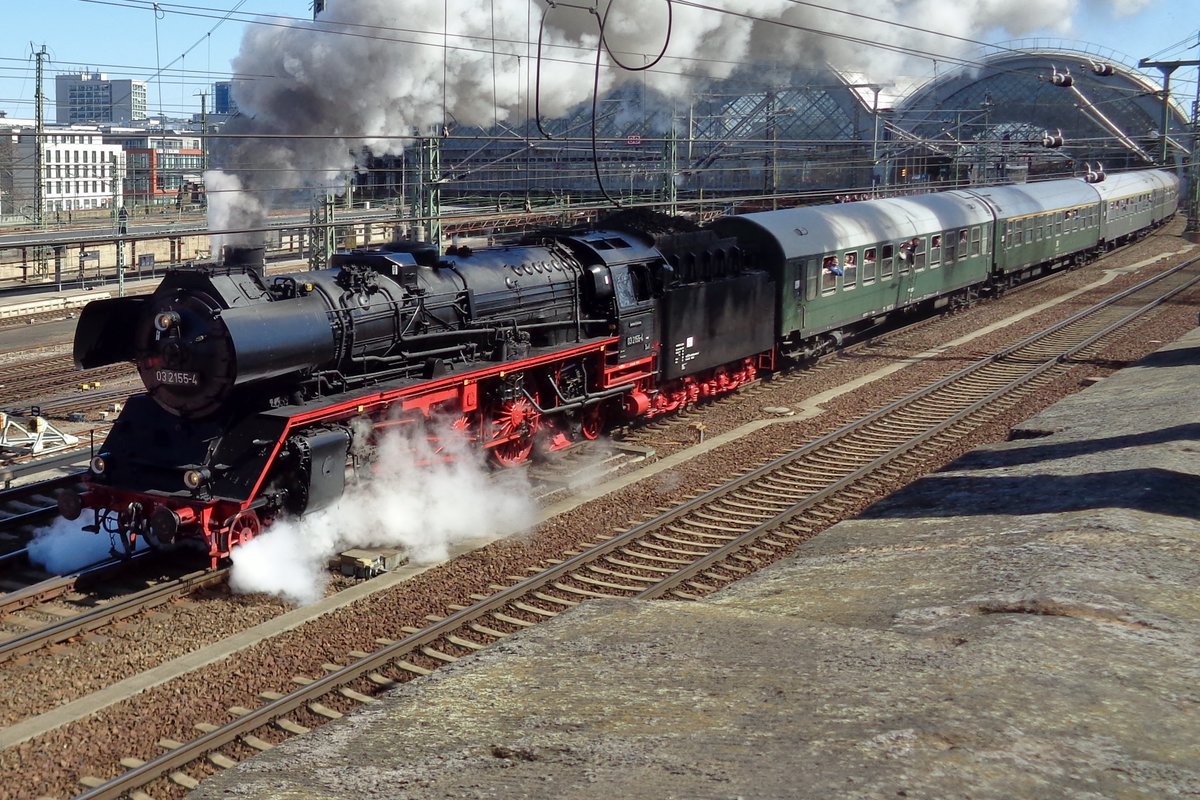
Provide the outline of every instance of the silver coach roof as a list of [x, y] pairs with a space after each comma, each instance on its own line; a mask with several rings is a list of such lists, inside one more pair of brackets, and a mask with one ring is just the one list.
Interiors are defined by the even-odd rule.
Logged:
[[1093, 185], [1102, 199], [1107, 200], [1127, 197], [1143, 193], [1149, 193], [1157, 189], [1163, 189], [1175, 183], [1174, 175], [1160, 170], [1129, 173], [1108, 174], [1104, 181]]
[[1032, 183], [987, 187], [963, 190], [964, 194], [983, 199], [994, 208], [999, 217], [1016, 217], [1043, 212], [1048, 209], [1056, 209], [1094, 203], [1098, 201], [1098, 194], [1094, 186], [1079, 178], [1072, 178]]
[[782, 259], [787, 259], [887, 242], [900, 242], [922, 234], [977, 225], [991, 221], [991, 213], [978, 199], [952, 192], [908, 197], [880, 199], [832, 205], [805, 207], [727, 217], [714, 222], [714, 228], [723, 235], [738, 234], [758, 238], [765, 233], [780, 246]]

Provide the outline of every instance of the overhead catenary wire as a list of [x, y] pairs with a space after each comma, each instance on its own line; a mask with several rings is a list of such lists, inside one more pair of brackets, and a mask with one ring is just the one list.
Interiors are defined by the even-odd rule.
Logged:
[[[603, 68], [610, 68], [609, 65], [601, 65], [596, 66], [597, 71], [594, 78], [593, 85], [593, 121], [596, 115], [598, 95], [599, 75], [598, 69]], [[458, 48], [450, 44], [451, 35], [444, 25], [443, 30], [442, 44], [444, 53], [448, 53], [453, 49], [469, 49], [467, 48]], [[614, 56], [609, 42], [602, 36], [601, 41], [617, 69], [623, 66], [622, 61], [618, 56]], [[182, 4], [166, 3], [155, 3], [154, 7], [171, 7], [173, 10], [183, 8], [200, 8], [196, 6], [190, 6]], [[492, 38], [489, 48], [494, 60], [496, 50], [496, 44], [494, 28]], [[146, 4], [125, 3], [123, 4], [109, 2], [108, 5], [122, 5], [126, 7], [132, 7], [140, 5], [144, 8]], [[682, 5], [690, 5], [694, 7], [699, 7], [704, 4], [683, 2]], [[593, 136], [593, 147], [597, 147], [597, 142], [598, 136]], [[160, 95], [160, 115], [163, 111], [163, 103]], [[533, 96], [536, 101], [541, 92], [535, 92]], [[504, 141], [503, 137], [495, 137], [495, 141]], [[446, 104], [445, 99], [443, 94], [443, 105], [445, 109]], [[809, 29], [813, 32], [820, 33], [817, 29]], [[495, 104], [495, 90], [493, 90], [494, 106]], [[340, 136], [334, 138], [351, 138], [346, 136]], [[667, 51], [664, 43], [663, 54]], [[803, 4], [815, 6], [816, 4], [807, 3]], [[160, 85], [163, 76], [159, 76]], [[530, 93], [526, 93], [526, 98], [530, 97]], [[611, 3], [607, 9], [611, 11]], [[443, 93], [444, 89], [445, 81], [443, 81]], [[496, 76], [493, 73], [493, 82]], [[494, 111], [494, 116], [499, 116]], [[648, 69], [649, 65], [643, 68]], [[670, 9], [670, 4], [668, 1], [668, 6]], [[606, 9], [605, 14], [609, 13]], [[597, 58], [598, 62], [602, 59]]]
[[[230, 19], [250, 25], [273, 25], [279, 27], [294, 27], [302, 23], [309, 24], [312, 29], [324, 33], [355, 36], [424, 45], [428, 43], [379, 35], [379, 31], [406, 33], [420, 32], [415, 29], [357, 25], [339, 22], [336, 28], [331, 25], [321, 26], [298, 18], [264, 14], [262, 18], [235, 16], [236, 8], [231, 10], [214, 10], [203, 6], [175, 3], [151, 3], [147, 0], [79, 0], [89, 3], [127, 8], [161, 7], [177, 14], [216, 18], [220, 21]], [[819, 29], [788, 25], [799, 30], [806, 30], [817, 35], [826, 35], [854, 42], [888, 49], [887, 44], [860, 37], [851, 37]], [[933, 54], [909, 48], [902, 50], [915, 56], [939, 58], [946, 62], [956, 60], [945, 54]], [[722, 63], [733, 63], [716, 59], [686, 55], [672, 57], [679, 61]], [[684, 5], [717, 13], [738, 13], [695, 2], [685, 2]], [[956, 62], [964, 66], [979, 66], [983, 63], [976, 59], [958, 58]], [[737, 14], [748, 19], [775, 24], [783, 24], [776, 21], [748, 14]], [[879, 20], [889, 25], [905, 27], [902, 22]], [[965, 42], [984, 44], [964, 37], [950, 37]], [[452, 49], [471, 51], [479, 49], [459, 46]], [[583, 7], [564, 3], [556, 5], [567, 7]], [[466, 39], [477, 38], [456, 34], [456, 36]], [[366, 33], [355, 28], [373, 31]], [[495, 47], [494, 42], [489, 45], [489, 49]], [[236, 76], [250, 78], [260, 76]], [[841, 13], [839, 9], [829, 9]], [[939, 35], [935, 30], [931, 35]]]

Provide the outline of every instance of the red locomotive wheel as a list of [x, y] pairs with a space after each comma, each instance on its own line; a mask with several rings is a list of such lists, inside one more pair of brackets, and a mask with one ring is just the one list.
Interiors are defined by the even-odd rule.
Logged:
[[251, 540], [261, 532], [261, 523], [256, 513], [252, 510], [246, 510], [238, 513], [229, 521], [228, 549], [232, 550], [233, 547]]
[[522, 463], [528, 459], [534, 448], [534, 439], [540, 426], [541, 418], [536, 408], [524, 397], [503, 404], [493, 418], [493, 439], [504, 438], [509, 439], [491, 448], [492, 455], [496, 462], [502, 466], [509, 467]]
[[606, 415], [601, 405], [597, 404], [586, 408], [582, 414], [581, 427], [580, 432], [584, 439], [591, 440], [597, 440], [603, 433], [606, 420]]
[[533, 433], [538, 428], [540, 421], [540, 416], [532, 404], [526, 398], [519, 398], [512, 401], [507, 402], [499, 409], [494, 418], [494, 423], [496, 431], [495, 438], [507, 437], [518, 432], [523, 432], [528, 435]]
[[532, 438], [523, 437], [505, 442], [491, 449], [493, 457], [498, 464], [504, 467], [512, 467], [525, 462], [533, 451], [534, 443]]

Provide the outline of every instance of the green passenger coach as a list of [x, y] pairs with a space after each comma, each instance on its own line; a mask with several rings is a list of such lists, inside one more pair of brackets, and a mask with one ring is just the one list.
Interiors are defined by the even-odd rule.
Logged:
[[1098, 175], [1026, 184], [976, 188], [748, 214], [717, 219], [712, 226], [719, 235], [737, 238], [751, 262], [769, 272], [776, 286], [775, 325], [780, 356], [808, 359], [840, 345], [847, 337], [880, 325], [897, 314], [925, 309], [966, 305], [985, 293], [994, 293], [1053, 270], [1078, 266], [1122, 242], [1144, 235], [1175, 212], [1178, 202], [1178, 178], [1167, 172], [1151, 170], [1110, 176]]

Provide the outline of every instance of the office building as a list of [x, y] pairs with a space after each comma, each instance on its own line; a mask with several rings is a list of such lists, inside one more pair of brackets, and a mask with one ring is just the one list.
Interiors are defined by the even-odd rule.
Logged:
[[147, 83], [140, 80], [113, 80], [103, 73], [75, 73], [56, 75], [56, 122], [61, 125], [82, 124], [126, 124], [147, 118]]

